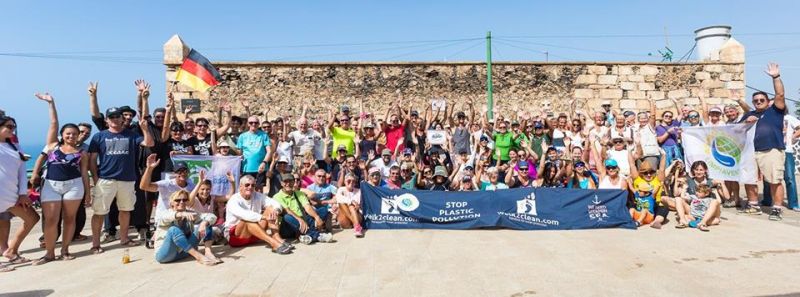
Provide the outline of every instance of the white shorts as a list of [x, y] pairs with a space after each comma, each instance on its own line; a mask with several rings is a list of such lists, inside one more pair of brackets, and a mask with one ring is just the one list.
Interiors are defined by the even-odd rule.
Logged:
[[136, 199], [134, 184], [134, 181], [121, 181], [115, 180], [99, 179], [96, 185], [92, 204], [92, 208], [95, 215], [106, 215], [110, 210], [111, 203], [116, 199], [117, 206], [120, 211], [133, 211]]
[[82, 200], [84, 196], [84, 189], [82, 177], [77, 178], [65, 181], [61, 181], [45, 180], [40, 195], [41, 202], [53, 202], [77, 200]]

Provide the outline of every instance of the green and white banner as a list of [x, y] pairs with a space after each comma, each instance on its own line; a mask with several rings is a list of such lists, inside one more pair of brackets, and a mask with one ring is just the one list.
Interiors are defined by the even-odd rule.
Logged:
[[177, 155], [172, 157], [172, 162], [184, 162], [189, 169], [189, 178], [198, 185], [199, 174], [201, 170], [205, 172], [205, 178], [212, 182], [212, 195], [223, 196], [228, 193], [230, 186], [226, 174], [230, 171], [234, 176], [237, 186], [240, 173], [241, 156], [208, 156], [186, 155]]
[[709, 127], [684, 127], [681, 137], [686, 159], [686, 166], [688, 171], [693, 162], [701, 160], [707, 164], [709, 170], [708, 175], [711, 179], [734, 181], [755, 185], [757, 177], [757, 167], [755, 163], [754, 142], [755, 126], [746, 124], [734, 124], [730, 125]]

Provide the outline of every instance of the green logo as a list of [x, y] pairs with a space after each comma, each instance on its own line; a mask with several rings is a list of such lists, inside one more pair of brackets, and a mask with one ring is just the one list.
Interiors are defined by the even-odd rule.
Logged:
[[711, 135], [711, 154], [715, 160], [720, 164], [727, 167], [734, 167], [740, 162], [741, 156], [741, 149], [735, 140], [724, 134]]

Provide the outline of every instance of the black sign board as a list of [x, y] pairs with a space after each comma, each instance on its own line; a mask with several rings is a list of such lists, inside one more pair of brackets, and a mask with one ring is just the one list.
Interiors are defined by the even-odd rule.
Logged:
[[201, 110], [201, 106], [200, 99], [193, 98], [190, 98], [186, 99], [181, 99], [181, 111], [185, 111], [187, 107], [191, 107], [191, 113], [199, 113]]

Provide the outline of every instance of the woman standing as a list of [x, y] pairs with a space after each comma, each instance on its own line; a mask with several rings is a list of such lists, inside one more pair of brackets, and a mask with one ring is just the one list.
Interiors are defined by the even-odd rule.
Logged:
[[[17, 125], [13, 118], [3, 115], [0, 119], [0, 211], [7, 211], [20, 218], [24, 221], [22, 228], [17, 231], [3, 255], [8, 259], [10, 264], [19, 264], [29, 262], [29, 260], [19, 255], [19, 247], [26, 236], [39, 220], [39, 216], [31, 206], [31, 201], [27, 194], [27, 180], [24, 156], [13, 142]], [[0, 272], [7, 272], [15, 269], [5, 264], [0, 264]]]
[[61, 140], [55, 135], [59, 125], [57, 113], [53, 97], [47, 93], [34, 95], [49, 104], [50, 124], [46, 140], [46, 147], [47, 155], [45, 180], [41, 193], [42, 210], [45, 220], [44, 238], [46, 253], [43, 257], [33, 262], [33, 265], [41, 265], [56, 259], [54, 251], [58, 234], [59, 217], [63, 217], [63, 236], [60, 259], [71, 260], [76, 258], [68, 252], [75, 226], [75, 219], [79, 206], [84, 201], [91, 201], [89, 188], [88, 175], [88, 162], [89, 158], [85, 158], [86, 152], [79, 147], [79, 129], [76, 124], [69, 123], [60, 128]]

